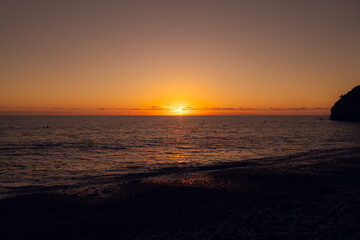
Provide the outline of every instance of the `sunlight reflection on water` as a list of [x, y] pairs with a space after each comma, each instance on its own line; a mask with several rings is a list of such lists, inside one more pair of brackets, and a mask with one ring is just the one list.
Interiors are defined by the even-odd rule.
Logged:
[[130, 173], [137, 173], [172, 167], [186, 167], [208, 165], [219, 163], [273, 156], [279, 156], [319, 149], [329, 149], [343, 147], [358, 147], [360, 140], [360, 124], [322, 120], [315, 116], [285, 117], [258, 116], [254, 117], [216, 116], [128, 117], [81, 117], [0, 117], [0, 132], [2, 136], [0, 140], [0, 186], [4, 187], [17, 186], [50, 186], [58, 184], [75, 184], [84, 179], [95, 177], [118, 175]]

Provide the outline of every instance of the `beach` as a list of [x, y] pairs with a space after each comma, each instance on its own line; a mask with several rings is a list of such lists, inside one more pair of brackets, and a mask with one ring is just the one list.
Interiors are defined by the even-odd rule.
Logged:
[[0, 0], [0, 53], [0, 240], [302, 240], [360, 240], [360, 13], [360, 0], [345, 1], [335, 0], [293, 1], [246, 0], [236, 1], [202, 0], [193, 1], [145, 0], [95, 1], [58, 1]]
[[136, 179], [130, 181], [106, 184], [96, 187], [68, 191], [46, 192], [12, 197], [0, 200], [0, 233], [1, 239], [360, 239], [360, 224], [358, 220], [360, 216], [360, 148], [344, 148], [331, 151], [312, 151], [307, 154], [289, 156], [262, 164], [254, 165], [245, 163], [226, 167], [222, 166], [202, 171], [187, 172]]

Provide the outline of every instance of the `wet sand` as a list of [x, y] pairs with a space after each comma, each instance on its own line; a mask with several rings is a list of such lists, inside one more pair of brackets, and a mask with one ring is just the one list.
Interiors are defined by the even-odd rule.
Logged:
[[307, 155], [293, 156], [271, 163], [256, 165], [246, 164], [199, 172], [182, 173], [136, 180], [125, 183], [112, 183], [98, 187], [63, 193], [41, 193], [20, 196], [0, 200], [0, 239], [360, 239], [360, 148], [334, 150], [330, 152], [312, 152]]

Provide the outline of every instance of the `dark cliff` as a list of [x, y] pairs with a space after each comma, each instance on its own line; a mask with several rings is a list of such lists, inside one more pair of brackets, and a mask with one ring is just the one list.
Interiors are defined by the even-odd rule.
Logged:
[[332, 120], [353, 121], [360, 121], [360, 85], [359, 85], [346, 94], [341, 96], [340, 98], [334, 105], [331, 109], [331, 113], [330, 118]]

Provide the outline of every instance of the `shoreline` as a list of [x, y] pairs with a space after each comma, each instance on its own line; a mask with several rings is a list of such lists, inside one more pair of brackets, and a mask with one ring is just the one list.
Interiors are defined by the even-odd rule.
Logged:
[[296, 156], [277, 164], [255, 166], [251, 165], [220, 169], [160, 176], [120, 183], [105, 184], [99, 188], [89, 188], [76, 192], [46, 193], [18, 196], [0, 200], [1, 221], [0, 232], [2, 239], [165, 239], [360, 239], [360, 224], [358, 220], [360, 216], [360, 148], [353, 148], [349, 150], [340, 150], [331, 155], [318, 152], [307, 157]]
[[69, 192], [74, 193], [87, 191], [87, 189], [100, 189], [104, 186], [109, 186], [125, 184], [133, 181], [137, 182], [141, 181], [150, 182], [154, 179], [165, 179], [169, 182], [173, 179], [185, 178], [188, 176], [200, 175], [204, 178], [208, 172], [216, 171], [220, 171], [228, 169], [247, 168], [272, 167], [277, 167], [298, 164], [302, 164], [306, 163], [311, 164], [317, 161], [330, 161], [338, 156], [355, 154], [360, 153], [360, 147], [350, 147], [346, 148], [341, 148], [318, 150], [312, 150], [304, 152], [300, 152], [288, 155], [284, 155], [268, 157], [263, 157], [236, 161], [220, 162], [216, 164], [196, 166], [182, 167], [175, 166], [157, 169], [153, 171], [134, 173], [109, 175], [107, 176], [89, 177], [88, 181], [80, 182], [76, 184], [63, 185], [63, 184], [48, 186], [40, 186], [6, 187], [2, 189], [8, 189], [0, 194], [0, 200], [3, 199], [24, 195], [47, 193], [63, 193], [67, 194]]

